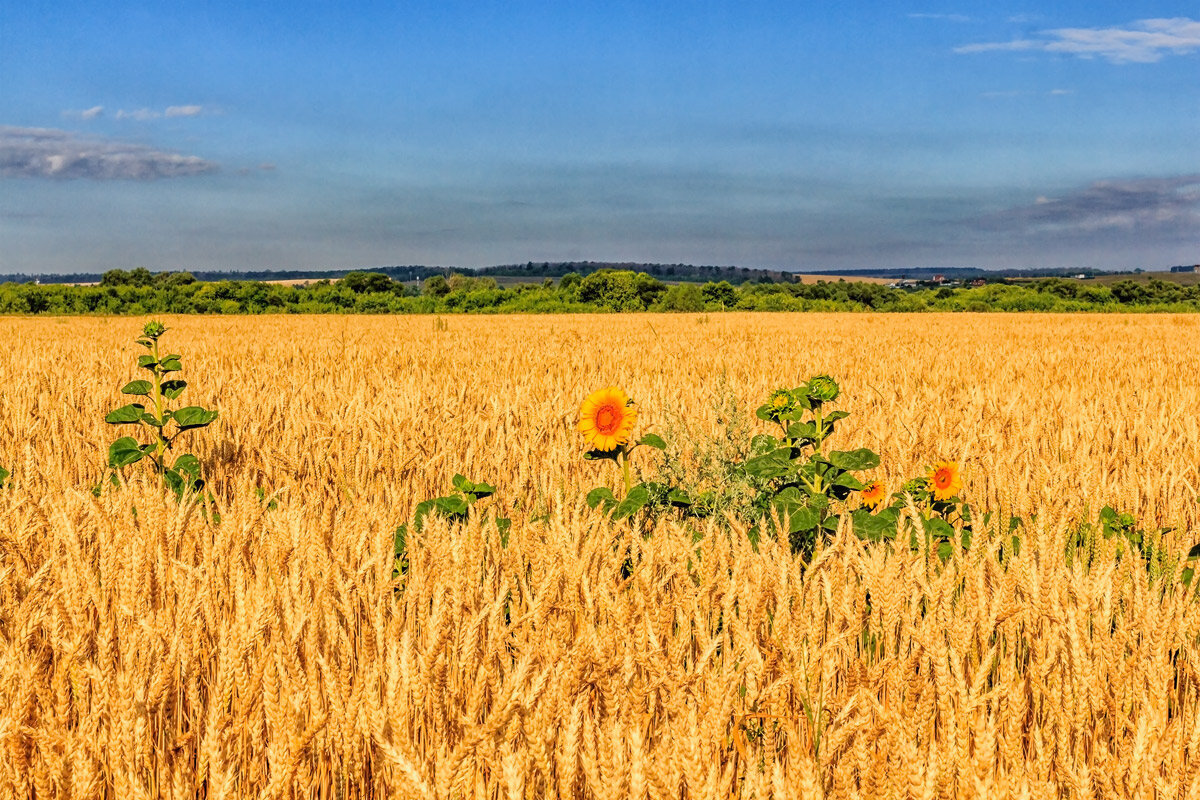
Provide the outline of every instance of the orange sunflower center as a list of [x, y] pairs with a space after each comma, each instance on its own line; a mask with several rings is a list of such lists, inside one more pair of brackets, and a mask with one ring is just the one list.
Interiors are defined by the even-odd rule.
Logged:
[[606, 405], [599, 408], [596, 412], [594, 417], [596, 429], [602, 435], [612, 435], [617, 429], [621, 422], [622, 416], [618, 408], [613, 405]]
[[934, 486], [938, 489], [945, 489], [949, 487], [953, 480], [952, 470], [944, 467], [936, 470], [933, 475], [933, 480]]

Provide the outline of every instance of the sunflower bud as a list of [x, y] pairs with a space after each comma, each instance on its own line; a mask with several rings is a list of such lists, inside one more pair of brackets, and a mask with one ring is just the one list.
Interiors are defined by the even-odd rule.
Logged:
[[840, 392], [838, 385], [832, 378], [826, 375], [812, 377], [804, 389], [807, 398], [814, 404], [830, 402], [836, 399]]
[[143, 329], [143, 335], [150, 339], [155, 340], [163, 334], [166, 330], [165, 326], [160, 322], [156, 321], [151, 321], [146, 323]]

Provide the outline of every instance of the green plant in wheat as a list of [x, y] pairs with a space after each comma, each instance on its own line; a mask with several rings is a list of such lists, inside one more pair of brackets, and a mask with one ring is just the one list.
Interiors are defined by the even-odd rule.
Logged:
[[[452, 479], [453, 490], [447, 495], [425, 500], [418, 504], [415, 511], [411, 529], [419, 534], [428, 516], [440, 516], [452, 522], [462, 523], [467, 521], [474, 506], [478, 501], [493, 496], [496, 487], [483, 482], [475, 482], [460, 474], [455, 474]], [[393, 579], [400, 579], [408, 572], [408, 539], [410, 527], [408, 523], [401, 523], [394, 533]], [[502, 546], [507, 547], [512, 519], [492, 515], [492, 519], [499, 533]]]
[[160, 322], [152, 321], [145, 325], [137, 343], [150, 351], [138, 357], [137, 366], [148, 373], [147, 379], [132, 380], [122, 388], [121, 393], [145, 399], [114, 409], [104, 418], [108, 424], [137, 426], [143, 435], [141, 440], [134, 436], [123, 436], [109, 446], [108, 462], [115, 482], [117, 472], [140, 461], [147, 464], [156, 476], [179, 497], [186, 491], [200, 491], [204, 485], [200, 461], [189, 452], [172, 457], [171, 453], [177, 438], [185, 432], [206, 427], [217, 418], [219, 412], [196, 406], [187, 406], [171, 409], [170, 404], [178, 399], [187, 387], [185, 380], [172, 376], [182, 371], [181, 356], [173, 353], [164, 355], [160, 353], [159, 339], [167, 330]]
[[[780, 435], [766, 434], [755, 436], [751, 443], [752, 455], [737, 470], [757, 490], [747, 515], [763, 520], [769, 532], [786, 537], [793, 552], [810, 554], [818, 541], [836, 531], [848, 497], [865, 486], [854, 473], [875, 468], [880, 464], [879, 456], [867, 448], [846, 451], [827, 449], [826, 441], [833, 433], [838, 422], [849, 416], [847, 411], [828, 409], [841, 393], [837, 383], [828, 375], [817, 375], [799, 387], [777, 389], [755, 413], [759, 419], [779, 426]], [[787, 528], [778, 530], [776, 520]]]
[[12, 474], [6, 469], [0, 466], [0, 489], [4, 488], [8, 485], [8, 481]]

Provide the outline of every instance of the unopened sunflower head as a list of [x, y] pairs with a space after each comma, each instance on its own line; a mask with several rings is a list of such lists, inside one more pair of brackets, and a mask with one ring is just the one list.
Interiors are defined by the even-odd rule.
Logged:
[[582, 403], [579, 412], [578, 429], [590, 447], [601, 452], [611, 452], [628, 443], [634, 426], [637, 420], [637, 411], [633, 402], [623, 390], [617, 387], [608, 387], [590, 394]]
[[927, 476], [928, 483], [934, 499], [940, 501], [950, 500], [961, 492], [963, 484], [960, 470], [957, 462], [942, 461], [936, 463], [928, 469]]
[[805, 388], [805, 392], [809, 400], [815, 405], [836, 400], [840, 393], [839, 385], [829, 375], [819, 375], [811, 378]]

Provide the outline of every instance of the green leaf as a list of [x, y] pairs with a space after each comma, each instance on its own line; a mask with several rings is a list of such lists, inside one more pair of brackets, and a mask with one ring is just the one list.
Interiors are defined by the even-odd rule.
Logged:
[[174, 400], [179, 397], [187, 386], [186, 381], [180, 379], [162, 382], [161, 388], [163, 396], [170, 400]]
[[772, 452], [749, 459], [744, 463], [744, 468], [747, 475], [764, 480], [769, 480], [795, 473], [795, 467], [791, 460], [789, 448], [780, 448]]
[[414, 511], [414, 529], [419, 532], [425, 519], [434, 509], [434, 500], [428, 499], [418, 504]]
[[452, 486], [457, 490], [463, 492], [472, 492], [474, 489], [474, 483], [461, 474], [455, 474], [452, 479]]
[[777, 412], [768, 405], [764, 404], [756, 409], [756, 417], [761, 420], [770, 422], [775, 420]]
[[819, 438], [815, 423], [809, 421], [807, 422], [798, 422], [788, 426], [788, 436], [793, 439], [806, 440], [815, 440]]
[[165, 373], [167, 372], [178, 371], [182, 369], [180, 358], [178, 355], [170, 355], [159, 362], [159, 368], [161, 372]]
[[180, 431], [203, 427], [209, 424], [218, 417], [219, 412], [207, 410], [197, 406], [188, 406], [176, 410], [172, 415]]
[[452, 518], [460, 518], [465, 517], [469, 509], [469, 504], [463, 497], [456, 495], [451, 495], [434, 499], [433, 505], [436, 510], [443, 515]]
[[618, 503], [613, 512], [614, 519], [622, 519], [628, 517], [641, 510], [650, 500], [649, 492], [642, 486], [634, 486], [629, 492], [625, 498]]
[[168, 411], [164, 413], [164, 417], [161, 420], [148, 411], [142, 414], [142, 421], [149, 425], [158, 428], [163, 428], [171, 418], [172, 412]]
[[836, 477], [832, 482], [833, 486], [843, 487], [851, 490], [860, 491], [864, 489], [865, 485], [853, 475], [847, 472], [843, 472]]
[[502, 548], [507, 548], [510, 536], [512, 523], [510, 518], [503, 518], [499, 517], [495, 519], [495, 524], [500, 535]]
[[690, 506], [694, 503], [687, 493], [677, 488], [672, 488], [667, 495], [667, 499], [673, 506], [684, 507]]
[[613, 450], [606, 451], [596, 450], [595, 449], [587, 451], [583, 456], [585, 460], [610, 460], [617, 461], [619, 455], [622, 451], [618, 448]]
[[122, 437], [111, 444], [109, 448], [109, 466], [118, 469], [135, 463], [143, 458], [146, 452], [133, 437]]
[[1200, 557], [1200, 544], [1195, 544], [1188, 552], [1186, 558], [1190, 560], [1194, 558]]
[[834, 465], [842, 469], [853, 470], [864, 470], [876, 468], [880, 463], [880, 457], [872, 451], [866, 448], [861, 448], [853, 451], [831, 451], [828, 455], [828, 460]]
[[759, 434], [752, 437], [750, 443], [752, 452], [756, 454], [763, 454], [779, 448], [784, 445], [782, 440], [770, 434]]
[[805, 505], [807, 499], [796, 486], [789, 486], [776, 493], [770, 502], [777, 509], [782, 512], [786, 512], [790, 513]]
[[603, 503], [606, 509], [616, 504], [616, 500], [611, 490], [605, 487], [600, 487], [592, 490], [587, 494], [586, 499], [587, 504], [591, 509], [595, 509]]
[[492, 495], [495, 493], [495, 488], [489, 484], [485, 483], [476, 483], [473, 490], [470, 494], [474, 495], [475, 499], [483, 499]]
[[850, 416], [849, 412], [842, 410], [836, 410], [824, 415], [823, 420], [828, 423], [835, 422]]
[[139, 423], [142, 419], [145, 409], [143, 405], [139, 404], [130, 404], [112, 411], [107, 414], [105, 418], [105, 422], [111, 424], [126, 424]]
[[0, 467], [0, 488], [3, 488], [5, 483], [11, 475], [9, 471], [2, 467]]
[[143, 355], [138, 357], [137, 363], [138, 367], [153, 371], [158, 362], [152, 355]]
[[126, 384], [121, 390], [122, 394], [145, 396], [149, 396], [153, 389], [152, 385], [149, 381], [143, 380], [135, 380]]
[[934, 518], [925, 521], [925, 530], [932, 536], [936, 538], [948, 540], [953, 540], [954, 534], [954, 529], [949, 523], [942, 519]]
[[172, 469], [186, 475], [190, 476], [193, 480], [197, 480], [201, 478], [201, 465], [197, 457], [190, 453], [186, 453], [181, 455], [173, 462]]
[[666, 450], [666, 443], [661, 437], [655, 434], [649, 433], [640, 438], [637, 443], [639, 445], [646, 445], [661, 450]]
[[408, 528], [407, 524], [400, 524], [397, 528], [394, 534], [394, 550], [395, 556], [399, 558], [406, 552], [406, 548]]
[[803, 506], [789, 514], [789, 532], [792, 533], [803, 531], [811, 530], [819, 526], [820, 520], [817, 512], [810, 508]]
[[142, 338], [135, 339], [136, 343], [148, 349], [153, 348], [153, 343], [150, 339]]
[[852, 515], [855, 535], [872, 542], [894, 539], [897, 531], [897, 523], [898, 517], [895, 509], [886, 509], [878, 514], [872, 514], [865, 509], [858, 509]]

